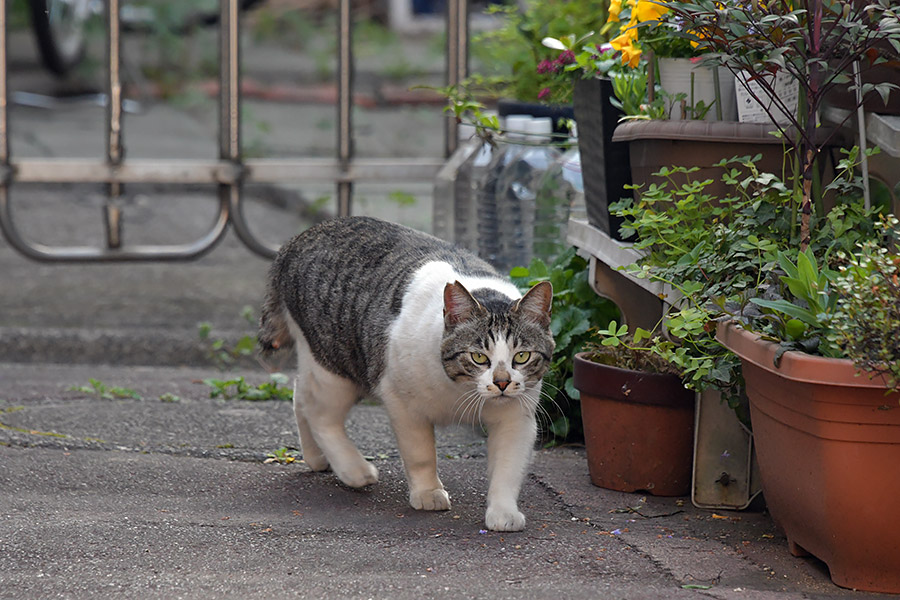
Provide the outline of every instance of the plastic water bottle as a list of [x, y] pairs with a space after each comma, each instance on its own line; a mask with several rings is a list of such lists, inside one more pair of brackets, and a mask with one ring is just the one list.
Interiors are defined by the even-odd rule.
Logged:
[[527, 137], [523, 150], [505, 165], [499, 176], [497, 187], [498, 209], [500, 228], [500, 251], [495, 265], [502, 270], [508, 270], [517, 265], [527, 266], [532, 258], [536, 209], [536, 196], [540, 180], [560, 156], [560, 152], [552, 142], [552, 119], [544, 117], [530, 120], [526, 125]]
[[477, 221], [477, 240], [478, 254], [499, 269], [508, 269], [505, 262], [501, 260], [501, 238], [504, 234], [501, 213], [507, 209], [498, 195], [500, 191], [498, 186], [501, 175], [509, 164], [513, 162], [525, 150], [526, 130], [532, 117], [525, 115], [508, 115], [504, 127], [506, 134], [491, 156], [487, 165], [478, 177], [473, 174], [473, 180], [477, 180], [476, 191]]
[[472, 200], [469, 190], [471, 183], [466, 166], [478, 149], [479, 143], [475, 140], [466, 140], [461, 142], [454, 152], [437, 173], [433, 191], [432, 233], [438, 237], [465, 246], [464, 240], [466, 227], [472, 225], [464, 218], [469, 212], [466, 205]]
[[576, 144], [577, 134], [573, 129], [569, 142], [570, 146], [551, 166], [540, 180], [536, 192], [536, 208], [533, 243], [533, 255], [549, 264], [568, 247], [566, 235], [569, 217], [586, 219], [586, 212], [580, 153]]
[[492, 144], [480, 139], [475, 139], [472, 153], [460, 168], [455, 187], [456, 202], [454, 215], [455, 223], [455, 242], [459, 245], [476, 253], [479, 249], [479, 237], [480, 213], [479, 196], [482, 182], [486, 176], [489, 167], [496, 153], [495, 148]]

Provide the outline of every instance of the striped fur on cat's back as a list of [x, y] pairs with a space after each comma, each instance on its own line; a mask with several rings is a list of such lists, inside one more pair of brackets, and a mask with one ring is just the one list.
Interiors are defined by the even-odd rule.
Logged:
[[488, 430], [490, 480], [486, 521], [490, 529], [517, 530], [524, 527], [524, 518], [515, 505], [536, 435], [535, 415], [542, 378], [555, 347], [549, 329], [552, 288], [544, 282], [523, 295], [485, 261], [448, 243], [414, 230], [372, 218], [354, 217], [329, 221], [311, 228], [284, 245], [272, 265], [258, 337], [263, 354], [294, 346], [298, 356], [298, 371], [295, 379], [294, 406], [305, 461], [315, 470], [332, 469], [347, 485], [360, 486], [377, 482], [377, 470], [362, 457], [344, 433], [343, 422], [351, 406], [362, 394], [380, 397], [390, 417], [408, 478], [411, 504], [418, 509], [443, 510], [450, 508], [449, 497], [437, 477], [433, 425], [457, 421], [482, 423]]

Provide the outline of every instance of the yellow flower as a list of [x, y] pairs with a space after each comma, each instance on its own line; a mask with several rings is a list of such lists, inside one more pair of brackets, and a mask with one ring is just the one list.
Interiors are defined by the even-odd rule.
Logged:
[[617, 37], [610, 40], [610, 44], [613, 49], [622, 53], [622, 64], [634, 68], [638, 66], [642, 52], [640, 47], [635, 44], [637, 35], [637, 30], [633, 28], [626, 30]]
[[637, 36], [637, 30], [633, 28], [628, 28], [616, 37], [610, 40], [610, 46], [617, 51], [621, 51], [626, 47], [633, 46]]
[[695, 49], [700, 46], [700, 41], [704, 40], [708, 37], [701, 31], [697, 30], [690, 30], [686, 32], [695, 36], [696, 36], [697, 40], [691, 39], [690, 42], [691, 47]]
[[651, 0], [638, 0], [632, 11], [632, 21], [639, 23], [650, 21], [659, 21], [661, 17], [669, 11], [663, 2]]
[[607, 22], [619, 22], [619, 15], [622, 9], [622, 0], [610, 0], [608, 12], [608, 17]]
[[632, 44], [622, 48], [622, 60], [623, 66], [626, 65], [632, 68], [636, 68], [639, 64], [642, 52], [641, 47]]

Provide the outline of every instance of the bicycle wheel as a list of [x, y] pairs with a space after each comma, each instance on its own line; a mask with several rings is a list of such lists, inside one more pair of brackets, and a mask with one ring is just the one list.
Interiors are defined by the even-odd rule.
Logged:
[[32, 16], [32, 25], [37, 41], [42, 62], [47, 69], [58, 76], [65, 76], [83, 57], [85, 46], [85, 22], [90, 15], [92, 0], [29, 0]]

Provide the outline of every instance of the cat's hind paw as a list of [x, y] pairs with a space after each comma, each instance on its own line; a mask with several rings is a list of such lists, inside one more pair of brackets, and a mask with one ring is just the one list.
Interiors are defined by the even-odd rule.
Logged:
[[494, 531], [502, 531], [506, 532], [519, 531], [525, 529], [526, 520], [524, 514], [519, 511], [514, 509], [508, 510], [492, 508], [488, 508], [485, 517], [485, 522], [487, 529]]
[[448, 493], [443, 488], [427, 490], [417, 492], [411, 492], [409, 497], [410, 505], [416, 510], [439, 511], [449, 510], [451, 505]]

